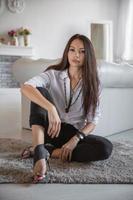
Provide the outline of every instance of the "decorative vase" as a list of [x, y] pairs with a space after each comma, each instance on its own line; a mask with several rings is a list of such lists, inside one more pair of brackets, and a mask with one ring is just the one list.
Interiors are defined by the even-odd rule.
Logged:
[[30, 35], [24, 35], [24, 45], [26, 46], [30, 46]]
[[17, 46], [18, 46], [18, 38], [15, 36], [14, 36], [10, 38], [10, 45]]
[[19, 35], [18, 38], [18, 45], [22, 47], [26, 46], [24, 44], [24, 36], [23, 35]]

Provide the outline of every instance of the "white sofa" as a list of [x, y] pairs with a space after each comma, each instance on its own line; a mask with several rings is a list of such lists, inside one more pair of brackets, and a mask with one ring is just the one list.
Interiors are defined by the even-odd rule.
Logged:
[[[133, 67], [127, 64], [122, 64], [108, 63], [103, 61], [99, 63], [100, 71], [100, 76], [102, 87], [101, 104], [100, 102], [101, 112], [101, 117], [97, 126], [93, 133], [99, 135], [106, 136], [133, 128], [133, 105], [132, 107], [133, 101]], [[55, 60], [41, 59], [35, 60], [28, 58], [19, 58], [13, 65], [13, 73], [16, 78], [21, 84], [30, 78], [40, 73], [45, 70], [45, 68], [52, 64], [59, 62], [59, 59]], [[29, 100], [22, 95], [22, 128], [26, 128], [29, 129]]]

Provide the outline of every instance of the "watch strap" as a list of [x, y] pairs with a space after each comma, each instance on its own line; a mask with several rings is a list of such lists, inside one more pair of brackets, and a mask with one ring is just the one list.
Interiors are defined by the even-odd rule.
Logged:
[[83, 132], [77, 131], [76, 136], [80, 139], [78, 140], [83, 140], [85, 138], [85, 134]]

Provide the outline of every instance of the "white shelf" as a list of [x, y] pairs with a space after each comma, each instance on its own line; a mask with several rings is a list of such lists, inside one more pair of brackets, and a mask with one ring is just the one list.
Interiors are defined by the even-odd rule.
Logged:
[[26, 47], [14, 46], [4, 45], [0, 45], [0, 55], [16, 56], [26, 57], [30, 57], [34, 56], [34, 51], [33, 47]]

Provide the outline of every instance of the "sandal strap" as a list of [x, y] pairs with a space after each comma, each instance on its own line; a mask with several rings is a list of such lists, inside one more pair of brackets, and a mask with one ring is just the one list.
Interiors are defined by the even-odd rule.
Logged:
[[55, 146], [49, 143], [45, 143], [47, 144], [44, 144], [44, 146], [48, 151], [51, 156], [52, 152], [57, 148]]
[[21, 154], [21, 158], [28, 158], [33, 157], [33, 151], [31, 151], [32, 146], [29, 146], [27, 147], [23, 150]]
[[40, 144], [36, 146], [34, 152], [34, 166], [36, 162], [41, 159], [45, 159], [47, 161], [49, 159], [49, 155], [50, 155], [46, 148], [45, 149], [44, 144]]

